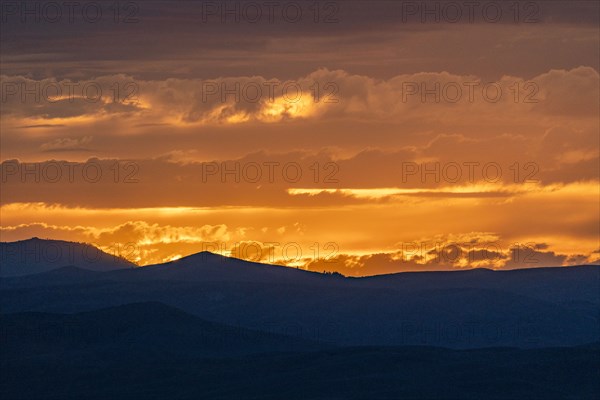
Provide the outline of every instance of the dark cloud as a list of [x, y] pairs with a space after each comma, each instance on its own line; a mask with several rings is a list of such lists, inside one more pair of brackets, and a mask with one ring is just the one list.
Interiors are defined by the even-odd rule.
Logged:
[[[498, 77], [501, 73], [529, 76], [545, 71], [550, 67], [571, 68], [581, 65], [598, 66], [598, 50], [593, 45], [597, 37], [594, 26], [598, 19], [598, 4], [590, 1], [565, 1], [521, 2], [519, 16], [513, 12], [511, 2], [482, 2], [471, 23], [467, 9], [460, 10], [463, 16], [458, 23], [449, 22], [442, 11], [448, 2], [364, 1], [317, 2], [321, 8], [316, 24], [312, 1], [276, 2], [282, 6], [299, 4], [305, 18], [296, 23], [288, 22], [279, 14], [271, 24], [266, 16], [259, 23], [239, 22], [222, 23], [219, 16], [203, 21], [203, 5], [223, 3], [232, 10], [249, 2], [171, 1], [146, 2], [132, 2], [138, 9], [121, 10], [119, 21], [132, 11], [136, 14], [137, 23], [114, 23], [115, 14], [105, 6], [103, 17], [96, 23], [88, 23], [79, 15], [72, 24], [65, 18], [55, 23], [29, 21], [21, 24], [18, 15], [5, 14], [7, 21], [2, 24], [2, 69], [7, 73], [42, 78], [50, 75], [78, 79], [110, 73], [125, 73], [148, 79], [163, 79], [167, 77], [194, 77], [211, 78], [251, 74], [270, 76], [286, 74], [283, 78], [290, 79], [323, 66], [333, 69], [341, 68], [382, 77], [396, 76], [400, 69], [405, 72], [450, 70], [459, 73], [470, 73], [475, 66], [481, 75]], [[438, 10], [439, 23], [431, 16], [422, 24], [420, 10], [404, 19], [411, 4], [421, 9]], [[502, 8], [502, 18], [494, 24], [482, 15], [487, 3]], [[579, 29], [585, 35], [571, 38], [573, 29]], [[322, 22], [333, 12], [335, 23]], [[30, 2], [43, 9], [46, 1]], [[535, 22], [525, 23], [532, 14]]]

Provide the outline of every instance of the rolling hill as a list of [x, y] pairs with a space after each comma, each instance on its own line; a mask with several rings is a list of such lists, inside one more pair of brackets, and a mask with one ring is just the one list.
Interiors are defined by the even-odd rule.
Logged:
[[174, 262], [140, 268], [101, 272], [93, 272], [72, 267], [62, 268], [40, 274], [0, 279], [3, 313], [35, 312], [58, 313], [77, 313], [141, 302], [160, 302], [215, 323], [333, 343], [340, 346], [387, 346], [428, 345], [460, 349], [499, 346], [533, 348], [582, 345], [596, 341], [600, 334], [600, 266], [589, 266], [502, 271], [476, 270], [452, 272], [404, 273], [362, 278], [347, 278], [276, 266], [253, 263], [208, 253], [199, 253]]
[[47, 240], [36, 238], [14, 242], [0, 242], [0, 277], [21, 276], [45, 272], [67, 266], [73, 266], [94, 271], [108, 271], [136, 267], [133, 263], [105, 252], [89, 244], [55, 240]]

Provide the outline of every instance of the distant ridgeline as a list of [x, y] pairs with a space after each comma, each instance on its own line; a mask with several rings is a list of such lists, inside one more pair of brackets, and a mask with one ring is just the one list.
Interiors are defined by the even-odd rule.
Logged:
[[314, 399], [331, 398], [579, 398], [598, 398], [600, 266], [585, 266], [496, 271], [481, 269], [450, 272], [415, 272], [356, 278], [311, 272], [300, 269], [254, 263], [203, 252], [171, 262], [139, 268], [84, 244], [35, 239], [2, 245], [2, 261], [0, 331], [0, 399], [50, 399], [217, 398], [224, 399], [257, 398]]
[[4, 277], [34, 274], [52, 270], [67, 266], [73, 266], [94, 271], [107, 271], [134, 267], [136, 265], [124, 259], [107, 253], [89, 244], [55, 240], [45, 240], [34, 237], [32, 239], [14, 242], [0, 242], [0, 276]]
[[528, 348], [581, 345], [596, 341], [600, 335], [599, 323], [600, 297], [600, 266], [557, 267], [499, 271], [480, 269], [458, 271], [401, 273], [359, 278], [344, 277], [338, 274], [323, 274], [295, 268], [255, 263], [203, 252], [166, 263], [137, 268], [133, 264], [102, 252], [86, 244], [31, 239], [27, 241], [2, 244], [2, 312], [47, 311], [62, 313], [84, 312], [131, 303], [160, 302], [211, 322], [344, 346], [375, 345], [393, 346], [410, 345], [428, 345], [455, 348], [475, 348], [491, 346], [512, 346]]

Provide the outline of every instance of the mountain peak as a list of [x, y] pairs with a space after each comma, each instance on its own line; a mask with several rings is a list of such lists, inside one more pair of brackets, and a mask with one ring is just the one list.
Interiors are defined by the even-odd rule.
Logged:
[[12, 242], [0, 242], [0, 256], [2, 263], [0, 270], [0, 276], [4, 277], [34, 274], [50, 271], [69, 266], [94, 271], [109, 271], [133, 267], [136, 265], [125, 259], [108, 253], [90, 244], [48, 239], [41, 239], [37, 236], [30, 239]]
[[224, 260], [235, 259], [230, 257], [208, 251], [202, 251], [200, 252], [191, 254], [170, 262], [170, 264], [183, 264], [190, 261], [203, 263], [205, 262], [226, 261]]

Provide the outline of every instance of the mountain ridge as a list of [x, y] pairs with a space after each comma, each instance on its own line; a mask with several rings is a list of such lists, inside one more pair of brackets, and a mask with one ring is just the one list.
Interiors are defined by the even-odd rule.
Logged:
[[67, 356], [78, 358], [87, 355], [102, 360], [160, 359], [239, 356], [269, 352], [307, 351], [320, 350], [333, 347], [328, 344], [208, 321], [157, 301], [149, 301], [125, 304], [72, 314], [40, 312], [28, 312], [0, 314], [3, 328], [0, 332], [3, 345], [3, 360], [23, 357], [43, 359]]
[[0, 258], [2, 262], [0, 268], [0, 277], [24, 276], [54, 270], [67, 266], [74, 266], [93, 271], [109, 271], [129, 268], [133, 268], [137, 265], [124, 258], [107, 253], [92, 244], [50, 239], [41, 239], [36, 237], [25, 240], [10, 242], [0, 242]]
[[[176, 260], [166, 262], [140, 266], [123, 258], [106, 253], [92, 244], [49, 239], [41, 239], [36, 236], [29, 239], [12, 242], [0, 242], [0, 252], [3, 262], [9, 255], [16, 256], [9, 253], [5, 246], [10, 245], [20, 245], [32, 243], [44, 244], [59, 244], [71, 246], [81, 246], [85, 248], [91, 248], [109, 258], [103, 258], [103, 260], [116, 265], [108, 268], [92, 268], [88, 265], [83, 266], [76, 263], [61, 263], [51, 259], [49, 267], [38, 271], [23, 271], [19, 274], [6, 276], [3, 272], [4, 267], [0, 269], [0, 277], [24, 276], [48, 272], [70, 267], [97, 272], [113, 272], [122, 273], [121, 270], [143, 270], [147, 272], [152, 271], [159, 275], [164, 274], [164, 278], [177, 278], [177, 274], [172, 270], [177, 269], [179, 273], [185, 274], [182, 270], [190, 268], [214, 267], [220, 265], [228, 267], [247, 267], [256, 270], [263, 267], [263, 272], [270, 272], [274, 274], [290, 272], [299, 276], [338, 278], [342, 277], [349, 280], [378, 280], [401, 276], [405, 278], [418, 275], [445, 276], [449, 274], [468, 274], [473, 275], [478, 274], [482, 275], [487, 274], [532, 271], [547, 271], [559, 269], [586, 268], [597, 268], [600, 272], [600, 265], [592, 264], [587, 264], [568, 266], [556, 266], [506, 269], [473, 268], [438, 271], [402, 271], [391, 273], [353, 277], [345, 276], [341, 274], [329, 274], [274, 264], [246, 260], [207, 251], [202, 251], [184, 256]], [[48, 259], [49, 256], [36, 256], [37, 258]], [[189, 278], [189, 276], [184, 276], [180, 278]]]

